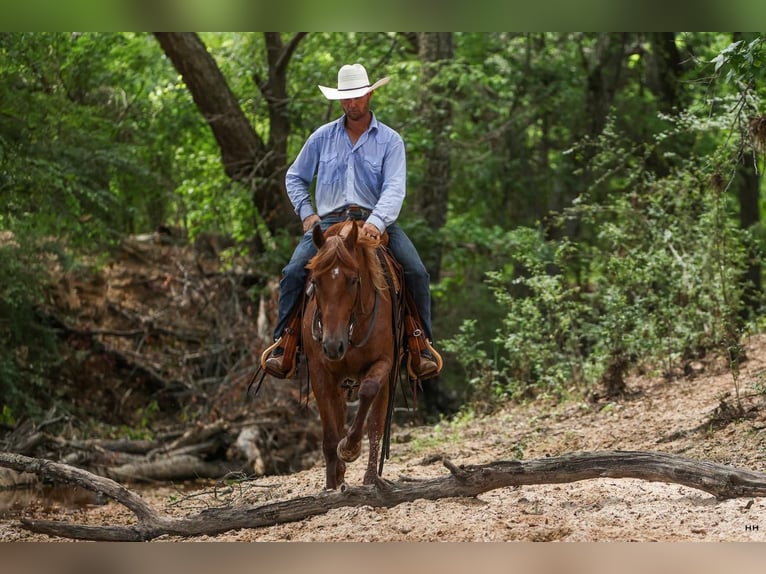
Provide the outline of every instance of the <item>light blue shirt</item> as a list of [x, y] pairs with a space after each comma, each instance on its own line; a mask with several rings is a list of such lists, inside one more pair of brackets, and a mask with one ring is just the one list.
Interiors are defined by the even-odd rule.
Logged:
[[406, 193], [406, 163], [404, 143], [400, 135], [394, 130], [376, 119], [373, 113], [370, 125], [353, 146], [344, 126], [345, 116], [322, 126], [310, 135], [286, 175], [286, 189], [296, 213], [302, 221], [314, 213], [309, 190], [312, 181], [316, 175], [315, 197], [316, 211], [320, 217], [347, 205], [358, 205], [373, 211], [366, 221], [373, 224], [382, 232], [398, 218]]

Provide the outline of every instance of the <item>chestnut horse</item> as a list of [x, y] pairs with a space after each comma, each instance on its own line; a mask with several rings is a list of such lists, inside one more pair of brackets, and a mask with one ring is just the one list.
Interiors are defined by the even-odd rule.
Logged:
[[[344, 484], [346, 465], [360, 456], [365, 428], [369, 439], [369, 454], [363, 482], [370, 485], [379, 479], [388, 450], [393, 399], [401, 359], [396, 316], [397, 307], [392, 305], [394, 289], [390, 289], [383, 266], [376, 252], [379, 242], [359, 235], [359, 222], [347, 221], [331, 226], [324, 235], [318, 225], [313, 230], [313, 240], [318, 252], [308, 263], [309, 283], [302, 325], [302, 338], [311, 387], [318, 405], [323, 431], [323, 450], [326, 466], [326, 489], [336, 489]], [[346, 432], [347, 401], [358, 395], [358, 409]]]

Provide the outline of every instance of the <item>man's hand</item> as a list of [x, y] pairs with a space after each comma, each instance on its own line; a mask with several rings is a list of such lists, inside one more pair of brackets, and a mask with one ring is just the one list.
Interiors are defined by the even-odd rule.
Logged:
[[375, 240], [380, 239], [380, 230], [374, 225], [366, 221], [362, 229], [362, 234]]
[[311, 230], [314, 226], [320, 222], [319, 215], [313, 214], [306, 217], [302, 222], [304, 234]]

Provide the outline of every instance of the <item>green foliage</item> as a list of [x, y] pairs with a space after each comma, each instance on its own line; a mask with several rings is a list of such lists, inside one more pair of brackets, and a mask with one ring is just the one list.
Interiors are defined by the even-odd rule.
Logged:
[[[498, 389], [515, 398], [545, 394], [564, 395], [577, 389], [588, 390], [611, 377], [622, 377], [632, 364], [671, 369], [681, 358], [691, 358], [712, 349], [725, 350], [738, 339], [743, 285], [740, 279], [746, 266], [745, 232], [739, 230], [726, 194], [714, 184], [718, 171], [731, 164], [732, 150], [725, 146], [708, 155], [697, 156], [663, 177], [651, 173], [643, 163], [650, 154], [608, 129], [595, 144], [593, 166], [597, 167], [593, 192], [606, 184], [620, 187], [610, 194], [584, 195], [557, 220], [561, 230], [579, 228], [578, 237], [547, 238], [537, 229], [520, 227], [506, 234], [505, 241], [509, 260], [503, 268], [486, 274], [504, 319], [493, 342], [503, 351], [494, 362], [476, 349], [473, 321], [465, 321], [462, 332], [449, 341], [448, 348], [459, 355], [474, 385], [479, 384], [496, 394]], [[719, 124], [684, 116], [656, 141], [692, 136], [702, 143]], [[496, 372], [495, 386], [488, 386], [480, 374]]]
[[475, 319], [466, 319], [459, 327], [459, 332], [451, 337], [442, 341], [443, 350], [454, 355], [455, 359], [464, 370], [465, 380], [471, 392], [467, 399], [477, 405], [484, 402], [491, 409], [498, 405], [504, 394], [504, 390], [501, 384], [500, 373], [496, 370], [495, 365], [484, 348], [483, 339], [477, 333]]
[[13, 410], [7, 405], [3, 405], [2, 410], [0, 413], [0, 424], [5, 425], [12, 427], [16, 425], [16, 419], [13, 414]]
[[197, 166], [178, 151], [190, 147], [215, 149], [204, 123], [184, 86], [179, 81], [150, 34], [107, 34], [26, 33], [3, 35], [0, 41], [0, 188], [6, 200], [0, 216], [0, 225], [10, 227], [24, 224], [39, 234], [70, 238], [71, 245], [96, 247], [119, 238], [123, 234], [149, 231], [168, 221], [179, 209], [173, 204], [177, 179], [183, 179], [187, 165]]
[[582, 371], [583, 358], [580, 347], [580, 322], [587, 309], [577, 296], [579, 290], [560, 269], [573, 247], [565, 240], [560, 245], [547, 241], [538, 230], [522, 227], [508, 233], [508, 246], [512, 264], [502, 271], [488, 272], [487, 280], [492, 289], [503, 316], [503, 323], [494, 340], [502, 352], [498, 367], [500, 381], [505, 392], [518, 399], [535, 394], [553, 391], [559, 393], [575, 382]]
[[762, 79], [764, 67], [766, 66], [766, 52], [764, 48], [764, 37], [760, 35], [753, 38], [737, 40], [731, 43], [718, 54], [711, 62], [715, 67], [715, 72], [720, 73], [725, 72], [724, 77], [726, 82], [745, 85], [751, 85], [757, 80]]
[[[472, 214], [452, 214], [438, 234], [431, 233], [431, 239], [436, 241], [441, 251], [442, 270], [439, 282], [432, 284], [434, 327], [439, 345], [452, 355], [447, 358], [441, 380], [443, 386], [469, 398], [482, 396], [486, 401], [494, 396], [494, 367], [491, 361], [498, 351], [492, 340], [503, 319], [490, 288], [483, 280], [488, 270], [502, 268], [507, 262], [506, 232], [498, 226], [485, 226]], [[416, 226], [411, 235], [421, 251], [423, 257], [427, 256], [420, 245], [429, 244], [419, 239], [425, 228]], [[465, 341], [468, 345], [452, 344], [451, 338]], [[487, 392], [476, 390], [485, 388]]]
[[178, 200], [177, 204], [180, 211], [178, 222], [184, 229], [188, 229], [190, 239], [194, 239], [200, 232], [206, 231], [229, 235], [237, 242], [244, 242], [254, 238], [257, 214], [249, 191], [241, 185], [230, 181], [223, 172], [218, 155], [212, 150], [196, 152], [181, 159], [187, 166], [185, 172], [176, 189]]
[[[746, 143], [743, 114], [762, 109], [763, 34], [685, 33], [673, 37], [681, 59], [662, 69], [651, 34], [455, 32], [453, 58], [426, 87], [413, 33], [308, 33], [292, 55], [287, 71], [288, 162], [314, 128], [341, 115], [339, 104], [324, 101], [315, 86], [334, 82], [340, 63], [360, 61], [374, 79], [387, 75], [393, 80], [374, 95], [373, 110], [405, 136], [410, 190], [422, 183], [434, 138], [419, 96], [425, 91], [449, 99], [450, 187], [446, 225], [436, 234], [406, 205], [400, 219], [427, 261], [440, 261], [442, 277], [432, 286], [436, 337], [450, 356], [442, 380], [453, 389], [468, 387], [468, 397], [489, 402], [588, 388], [635, 363], [669, 370], [676, 361], [714, 347], [729, 347], [744, 326], [739, 317], [746, 244], [757, 260], [765, 240], [762, 224], [742, 233], [737, 228], [733, 167]], [[151, 231], [161, 224], [181, 227], [193, 238], [204, 231], [231, 236], [239, 245], [264, 245], [249, 261], [258, 273], [277, 276], [297, 239], [286, 232], [269, 233], [252, 201], [252, 190], [228, 179], [221, 164], [219, 147], [180, 77], [149, 33], [6, 33], [0, 35], [0, 230], [16, 238], [0, 247], [0, 374], [6, 418], [23, 416], [56, 359], [54, 340], [35, 315], [44, 280], [38, 272], [46, 238], [54, 238], [75, 252], [100, 249], [126, 234]], [[269, 103], [259, 87], [270, 72], [263, 33], [203, 33], [202, 37], [260, 138], [270, 141]], [[678, 89], [684, 98], [665, 97]]]
[[0, 238], [0, 404], [2, 408], [2, 419], [7, 422], [39, 413], [38, 399], [49, 393], [49, 375], [58, 358], [56, 340], [53, 331], [40, 321], [38, 309], [43, 300], [42, 286], [46, 281], [42, 263], [52, 255], [45, 249], [37, 250], [30, 247], [26, 237], [12, 235], [6, 232]]
[[159, 412], [159, 408], [158, 404], [156, 400], [152, 400], [145, 408], [141, 409], [140, 416], [140, 426], [144, 428], [148, 428], [153, 420]]

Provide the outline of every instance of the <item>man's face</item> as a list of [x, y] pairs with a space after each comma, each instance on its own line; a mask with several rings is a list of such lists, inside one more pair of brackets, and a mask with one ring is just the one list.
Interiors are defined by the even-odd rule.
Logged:
[[347, 117], [355, 121], [362, 119], [369, 114], [369, 103], [372, 95], [372, 91], [364, 96], [356, 98], [344, 99], [340, 100], [343, 109]]

